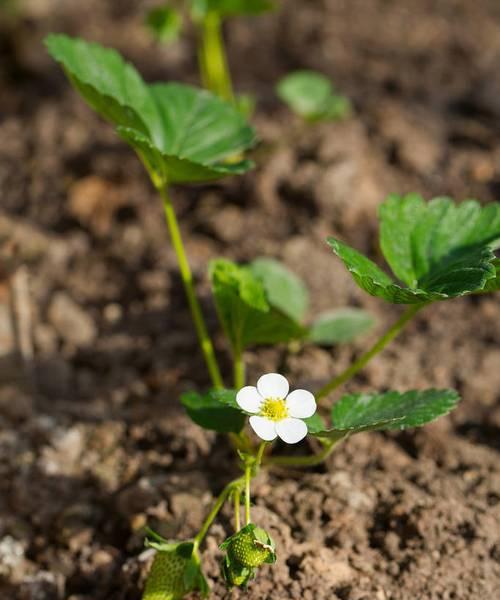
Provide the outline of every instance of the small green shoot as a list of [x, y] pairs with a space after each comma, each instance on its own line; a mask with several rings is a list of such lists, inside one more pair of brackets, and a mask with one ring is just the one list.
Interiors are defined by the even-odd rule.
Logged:
[[191, 16], [198, 30], [198, 57], [201, 79], [204, 87], [225, 100], [234, 103], [242, 109], [242, 113], [246, 115], [251, 114], [252, 105], [235, 97], [223, 36], [223, 23], [229, 17], [257, 15], [275, 9], [275, 3], [269, 0], [191, 0]]
[[308, 122], [329, 121], [341, 120], [349, 116], [351, 112], [351, 104], [347, 97], [335, 93], [332, 82], [320, 73], [307, 70], [292, 72], [284, 77], [278, 84], [276, 90], [281, 100], [286, 103], [293, 112]]
[[145, 24], [148, 29], [156, 40], [165, 44], [169, 44], [175, 41], [179, 38], [181, 31], [183, 22], [181, 13], [167, 4], [150, 9], [147, 14], [145, 20]]

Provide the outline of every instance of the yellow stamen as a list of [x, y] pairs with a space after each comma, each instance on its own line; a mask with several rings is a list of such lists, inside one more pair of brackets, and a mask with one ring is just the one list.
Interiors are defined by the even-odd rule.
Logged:
[[284, 419], [288, 416], [288, 412], [285, 400], [280, 398], [266, 398], [261, 408], [260, 415], [273, 421], [279, 421]]

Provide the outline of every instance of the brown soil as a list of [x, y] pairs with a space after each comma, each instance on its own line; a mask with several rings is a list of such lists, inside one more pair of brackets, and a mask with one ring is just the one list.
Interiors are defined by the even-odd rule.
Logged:
[[[28, 264], [35, 353], [31, 382], [8, 354], [7, 310], [1, 310], [0, 405], [0, 596], [14, 600], [138, 600], [149, 556], [143, 553], [142, 528], [147, 521], [168, 537], [183, 539], [194, 534], [215, 495], [236, 471], [225, 439], [200, 431], [185, 416], [176, 401], [183, 390], [208, 387], [158, 203], [136, 158], [69, 88], [61, 73], [41, 49], [40, 38], [51, 29], [77, 34], [120, 48], [150, 79], [167, 78], [195, 81], [196, 67], [189, 38], [170, 48], [155, 48], [141, 27], [135, 2], [26, 0], [25, 14], [1, 24], [0, 115], [0, 243]], [[265, 254], [280, 258], [307, 280], [313, 295], [311, 312], [348, 305], [364, 306], [377, 315], [379, 332], [399, 315], [399, 309], [362, 295], [323, 242], [333, 232], [377, 259], [375, 208], [388, 192], [416, 190], [428, 197], [439, 194], [492, 200], [500, 190], [500, 11], [497, 0], [350, 0], [287, 1], [281, 13], [252, 20], [235, 20], [228, 36], [237, 87], [261, 98], [256, 124], [263, 139], [256, 172], [220, 185], [177, 190], [175, 200], [211, 329], [218, 330], [205, 279], [206, 260], [222, 254], [243, 261]], [[359, 600], [493, 600], [500, 590], [500, 322], [497, 296], [457, 300], [428, 309], [348, 387], [357, 389], [455, 386], [465, 398], [455, 414], [416, 432], [359, 435], [346, 442], [325, 466], [304, 474], [285, 472], [263, 473], [255, 483], [255, 520], [272, 532], [278, 545], [278, 566], [264, 569], [246, 597]], [[272, 94], [274, 81], [289, 70], [302, 66], [327, 72], [353, 101], [356, 115], [347, 123], [291, 127], [291, 117]], [[267, 370], [280, 369], [296, 384], [314, 388], [348, 364], [373, 337], [331, 351], [309, 347], [290, 357], [281, 349], [261, 349], [248, 355], [250, 380]], [[241, 592], [226, 593], [218, 577], [219, 543], [231, 531], [227, 512], [211, 530], [204, 557], [215, 598], [245, 596]], [[0, 299], [7, 303], [10, 262], [4, 265]]]

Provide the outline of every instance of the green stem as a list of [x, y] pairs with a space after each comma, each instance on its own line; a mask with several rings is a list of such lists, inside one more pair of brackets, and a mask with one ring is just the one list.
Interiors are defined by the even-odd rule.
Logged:
[[267, 443], [266, 441], [263, 441], [259, 446], [256, 456], [255, 461], [255, 466], [257, 472], [260, 466]]
[[234, 506], [235, 531], [236, 532], [240, 531], [241, 526], [240, 521], [240, 505], [241, 495], [241, 491], [239, 488], [234, 490], [233, 494]]
[[222, 33], [222, 24], [220, 16], [215, 12], [209, 11], [202, 20], [200, 27], [200, 35], [201, 39], [198, 52], [201, 75], [204, 87], [217, 95], [223, 99], [230, 102], [234, 102], [234, 97]]
[[245, 384], [245, 366], [243, 358], [243, 353], [239, 350], [234, 350], [234, 385], [237, 390], [241, 389]]
[[316, 401], [326, 396], [338, 387], [350, 379], [362, 369], [370, 360], [384, 349], [400, 332], [403, 328], [425, 304], [410, 305], [397, 322], [376, 342], [372, 348], [362, 355], [348, 368], [342, 373], [334, 378], [316, 393]]
[[195, 293], [192, 273], [188, 262], [186, 253], [175, 212], [166, 185], [162, 185], [157, 188], [162, 198], [167, 225], [170, 233], [172, 244], [178, 260], [179, 268], [194, 323], [198, 336], [200, 344], [208, 369], [214, 388], [224, 388], [223, 382], [215, 354], [213, 345], [208, 333], [199, 303]]
[[250, 487], [251, 475], [251, 466], [246, 464], [245, 469], [245, 473], [244, 477], [245, 483], [245, 524], [247, 525], [251, 523], [251, 513], [250, 509], [251, 495]]
[[273, 466], [294, 467], [312, 467], [321, 464], [331, 453], [339, 440], [335, 440], [335, 441], [328, 443], [320, 453], [304, 456], [280, 456], [270, 457], [265, 460], [265, 465]]
[[267, 442], [261, 442], [254, 460], [250, 456], [245, 465], [244, 475], [230, 482], [222, 491], [218, 497], [211, 511], [205, 520], [198, 534], [194, 539], [195, 550], [197, 550], [207, 533], [210, 526], [230, 494], [233, 493], [234, 508], [235, 516], [235, 528], [238, 532], [240, 528], [240, 505], [241, 491], [244, 484], [245, 490], [245, 520], [247, 525], [251, 522], [250, 509], [250, 482], [261, 462]]
[[225, 502], [230, 493], [234, 490], [240, 490], [243, 482], [243, 478], [239, 478], [234, 480], [227, 485], [226, 486], [218, 497], [211, 511], [205, 520], [200, 530], [194, 539], [194, 543], [195, 549], [199, 548], [212, 523]]

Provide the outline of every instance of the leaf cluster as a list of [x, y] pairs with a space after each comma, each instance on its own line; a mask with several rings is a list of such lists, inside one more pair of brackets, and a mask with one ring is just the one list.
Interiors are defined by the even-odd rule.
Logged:
[[49, 53], [63, 68], [72, 84], [92, 108], [116, 127], [116, 131], [136, 152], [146, 167], [155, 185], [160, 188], [168, 183], [192, 183], [219, 179], [227, 175], [240, 174], [250, 169], [253, 163], [238, 157], [255, 143], [255, 134], [237, 109], [208, 92], [186, 85], [175, 83], [161, 83], [147, 84], [132, 65], [124, 61], [117, 51], [93, 43], [59, 34], [51, 34], [45, 40]]
[[485, 291], [498, 290], [498, 262], [493, 251], [500, 246], [500, 203], [490, 203], [483, 207], [476, 200], [468, 200], [456, 205], [450, 198], [439, 197], [427, 203], [417, 193], [404, 196], [391, 195], [380, 207], [380, 243], [383, 254], [394, 274], [405, 286], [383, 271], [367, 257], [335, 238], [329, 238], [328, 242], [336, 254], [340, 257], [358, 285], [372, 296], [377, 296], [391, 303], [406, 304], [428, 303]]
[[[428, 389], [419, 391], [413, 390], [405, 392], [389, 391], [381, 393], [362, 393], [345, 395], [330, 409], [331, 426], [327, 425], [322, 417], [317, 413], [308, 419], [304, 419], [308, 427], [309, 434], [319, 438], [335, 441], [352, 434], [366, 431], [402, 429], [421, 426], [450, 412], [457, 404], [460, 398], [456, 391], [447, 389]], [[231, 432], [240, 433], [244, 427], [246, 413], [236, 404], [236, 390], [213, 390], [204, 395], [191, 392], [182, 396], [181, 401], [193, 421], [203, 428], [223, 433]]]
[[369, 330], [373, 325], [374, 321], [371, 315], [359, 309], [342, 309], [320, 314], [309, 327], [303, 323], [309, 306], [309, 293], [303, 281], [278, 261], [268, 258], [258, 258], [248, 265], [240, 266], [227, 259], [218, 259], [211, 262], [210, 269], [210, 276], [216, 307], [221, 323], [235, 353], [240, 353], [251, 345], [262, 344], [271, 344], [301, 340], [327, 345], [350, 341], [355, 337]]

